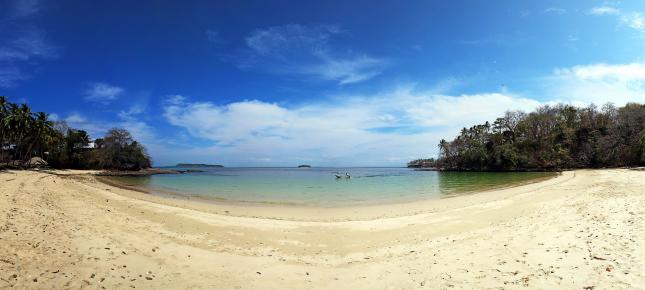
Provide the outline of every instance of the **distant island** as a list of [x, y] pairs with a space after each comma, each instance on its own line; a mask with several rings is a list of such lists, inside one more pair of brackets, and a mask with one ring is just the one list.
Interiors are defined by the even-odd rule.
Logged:
[[311, 165], [299, 165], [298, 168], [311, 168]]
[[225, 166], [221, 165], [201, 164], [185, 163], [184, 163], [180, 163], [175, 166], [177, 167], [205, 167], [218, 168], [222, 168]]
[[469, 171], [558, 171], [563, 169], [586, 168], [605, 168], [645, 166], [645, 104], [629, 103], [622, 107], [616, 107], [611, 104], [606, 104], [599, 109], [593, 104], [586, 107], [577, 107], [563, 104], [542, 106], [529, 113], [518, 111], [508, 112], [502, 117], [496, 119], [492, 124], [488, 122], [463, 129], [453, 141], [441, 140], [438, 145], [440, 153], [438, 159], [420, 159], [409, 162], [408, 168], [434, 168], [438, 170]]

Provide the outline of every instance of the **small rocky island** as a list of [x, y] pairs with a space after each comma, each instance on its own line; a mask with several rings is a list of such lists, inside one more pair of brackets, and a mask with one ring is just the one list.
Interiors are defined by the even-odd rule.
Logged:
[[305, 165], [307, 164], [303, 165], [299, 165], [298, 168], [311, 168], [311, 165]]

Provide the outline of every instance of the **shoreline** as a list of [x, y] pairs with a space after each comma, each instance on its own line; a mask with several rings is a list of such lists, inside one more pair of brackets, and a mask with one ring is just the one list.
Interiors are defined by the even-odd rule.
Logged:
[[[561, 177], [565, 174], [561, 172], [553, 176], [536, 178], [519, 182], [490, 187], [485, 190], [473, 190], [461, 192], [456, 195], [434, 198], [405, 199], [397, 200], [380, 200], [372, 202], [334, 205], [304, 204], [300, 203], [243, 201], [195, 195], [167, 190], [150, 189], [143, 187], [130, 185], [108, 178], [111, 176], [91, 175], [96, 181], [112, 187], [144, 194], [140, 195], [125, 192], [126, 196], [147, 201], [205, 212], [237, 217], [247, 217], [283, 220], [306, 221], [323, 221], [327, 222], [340, 221], [363, 220], [411, 215], [432, 211], [454, 204], [460, 204], [474, 195], [484, 195], [497, 192], [501, 196], [490, 196], [490, 198], [505, 198], [513, 195], [517, 191], [522, 191], [524, 186], [538, 185]], [[478, 202], [487, 202], [491, 199], [482, 196], [474, 199]], [[454, 202], [446, 201], [451, 199], [459, 199]], [[313, 213], [317, 217], [312, 217]]]
[[[210, 203], [214, 202], [233, 205], [265, 206], [274, 206], [295, 207], [318, 208], [357, 207], [376, 205], [405, 204], [423, 201], [436, 200], [451, 198], [463, 195], [468, 195], [511, 188], [544, 181], [554, 178], [562, 174], [562, 172], [552, 172], [552, 176], [537, 177], [525, 180], [496, 185], [492, 185], [482, 189], [471, 189], [453, 192], [449, 194], [441, 194], [435, 197], [419, 197], [387, 198], [377, 199], [370, 201], [362, 201], [321, 203], [313, 203], [309, 204], [304, 202], [288, 201], [261, 201], [241, 200], [231, 199], [220, 197], [195, 194], [168, 189], [152, 188], [136, 185], [132, 185], [120, 180], [114, 179], [125, 176], [121, 175], [114, 176], [99, 173], [93, 174], [99, 182], [112, 186], [163, 197], [193, 199], [200, 200]], [[132, 176], [125, 175], [127, 178]]]
[[570, 171], [546, 181], [510, 188], [445, 199], [396, 205], [335, 209], [289, 209], [274, 207], [212, 207], [191, 201], [166, 199], [97, 182], [93, 171], [0, 171], [0, 274], [0, 287], [52, 289], [67, 288], [126, 288], [259, 289], [409, 289], [426, 288], [487, 289], [494, 288], [525, 289], [638, 288], [645, 284], [645, 230], [645, 180], [643, 171], [623, 169]]

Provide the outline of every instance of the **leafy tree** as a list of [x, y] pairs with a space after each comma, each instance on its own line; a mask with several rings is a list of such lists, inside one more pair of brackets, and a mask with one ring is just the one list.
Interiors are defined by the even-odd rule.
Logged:
[[618, 109], [612, 104], [605, 104], [600, 110], [594, 105], [583, 107], [576, 107], [568, 105], [543, 106], [530, 113], [516, 112], [507, 112], [504, 117], [498, 118], [492, 123], [486, 123], [462, 129], [459, 135], [451, 141], [441, 140], [439, 144], [439, 158], [432, 165], [448, 170], [557, 170], [565, 168], [632, 166], [645, 164], [645, 105], [632, 103]]
[[97, 157], [99, 161], [99, 167], [104, 168], [112, 168], [124, 170], [137, 170], [150, 167], [150, 158], [147, 154], [144, 147], [134, 140], [130, 133], [124, 129], [114, 128], [109, 130], [105, 137], [100, 140], [100, 146], [97, 150]]
[[114, 169], [135, 170], [151, 167], [150, 159], [142, 145], [134, 140], [128, 131], [121, 129], [112, 129], [104, 139], [99, 138], [95, 142], [96, 146], [90, 146], [90, 136], [86, 131], [71, 128], [63, 121], [52, 122], [45, 112], [33, 113], [30, 107], [26, 104], [19, 105], [8, 101], [6, 97], [0, 96], [0, 166], [20, 166], [29, 165], [30, 158], [37, 156], [47, 161], [49, 165], [56, 168], [103, 169]]

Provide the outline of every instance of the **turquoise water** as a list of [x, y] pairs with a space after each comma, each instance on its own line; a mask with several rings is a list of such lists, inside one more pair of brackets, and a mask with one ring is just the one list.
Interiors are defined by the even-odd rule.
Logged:
[[[554, 175], [553, 173], [533, 172], [500, 173], [486, 172], [452, 172], [416, 171], [406, 168], [199, 168], [207, 172], [183, 174], [157, 175], [146, 177], [123, 177], [115, 178], [122, 183], [146, 188], [154, 192], [172, 192], [204, 197], [234, 201], [332, 206], [339, 205], [392, 202], [442, 198], [525, 182]], [[350, 173], [351, 179], [336, 179], [334, 173]]]

